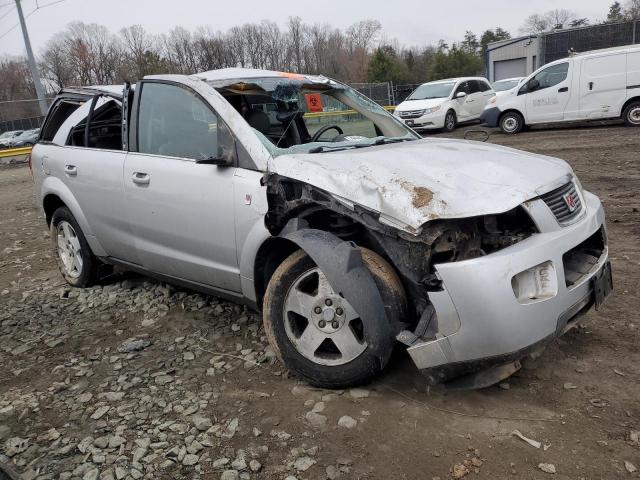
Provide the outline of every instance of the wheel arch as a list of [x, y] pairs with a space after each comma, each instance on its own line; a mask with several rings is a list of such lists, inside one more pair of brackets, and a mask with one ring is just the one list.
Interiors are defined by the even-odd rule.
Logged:
[[266, 289], [275, 271], [282, 262], [293, 253], [300, 248], [292, 241], [282, 237], [272, 237], [268, 238], [261, 244], [256, 253], [255, 258], [253, 272], [255, 296], [257, 307], [261, 310]]
[[64, 207], [68, 208], [78, 223], [94, 255], [101, 257], [108, 256], [106, 252], [94, 234], [86, 217], [80, 205], [66, 185], [60, 179], [50, 176], [43, 183], [41, 190], [42, 205], [45, 215], [47, 226], [50, 226], [53, 214], [57, 208]]
[[498, 118], [498, 123], [500, 123], [502, 119], [506, 114], [511, 113], [516, 113], [520, 115], [523, 119], [524, 123], [525, 126], [526, 124], [526, 119], [524, 114], [519, 109], [515, 108], [510, 108], [506, 110], [502, 112], [501, 112]]
[[621, 109], [620, 114], [621, 118], [623, 116], [626, 109], [630, 104], [636, 102], [640, 102], [640, 95], [629, 98], [625, 103], [624, 103]]

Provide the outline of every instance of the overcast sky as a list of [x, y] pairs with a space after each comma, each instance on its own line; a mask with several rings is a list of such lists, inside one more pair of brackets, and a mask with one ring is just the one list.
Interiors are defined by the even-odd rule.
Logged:
[[[35, 12], [26, 19], [33, 47], [37, 54], [53, 34], [64, 29], [67, 23], [76, 20], [104, 25], [114, 32], [124, 26], [140, 24], [153, 33], [166, 32], [178, 25], [192, 29], [204, 24], [222, 32], [235, 25], [267, 19], [283, 25], [289, 16], [299, 16], [307, 23], [329, 23], [332, 27], [344, 28], [357, 21], [365, 19], [375, 19], [381, 22], [387, 39], [397, 38], [404, 45], [435, 44], [440, 38], [450, 42], [460, 40], [467, 29], [478, 33], [500, 25], [515, 35], [527, 15], [557, 8], [566, 8], [592, 20], [603, 19], [608, 11], [609, 0], [538, 0], [534, 2], [527, 0], [485, 0], [481, 1], [411, 0], [270, 0], [221, 1], [213, 0], [184, 0], [172, 1], [150, 0], [62, 0], [56, 4]], [[0, 39], [0, 54], [22, 54], [24, 49], [20, 28], [16, 28]], [[3, 5], [12, 4], [15, 0], [0, 0], [0, 37], [18, 22], [15, 10]], [[36, 8], [36, 0], [22, 0], [24, 13], [28, 14]], [[41, 6], [57, 0], [38, 0]]]

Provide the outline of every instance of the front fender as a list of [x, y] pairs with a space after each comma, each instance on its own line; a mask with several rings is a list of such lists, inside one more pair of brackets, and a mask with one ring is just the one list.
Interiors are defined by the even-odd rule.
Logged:
[[297, 230], [293, 229], [290, 221], [283, 231], [280, 236], [293, 242], [308, 254], [326, 276], [333, 288], [350, 303], [359, 315], [364, 325], [365, 339], [369, 344], [377, 348], [376, 341], [394, 343], [394, 337], [387, 319], [383, 301], [375, 281], [363, 261], [360, 249], [354, 243], [343, 241], [332, 233], [315, 229], [304, 228]]
[[78, 223], [94, 255], [101, 257], [107, 256], [107, 253], [93, 233], [89, 223], [79, 204], [70, 190], [61, 180], [53, 176], [46, 176], [42, 183], [40, 190], [40, 198], [43, 203], [47, 195], [56, 195], [69, 209]]

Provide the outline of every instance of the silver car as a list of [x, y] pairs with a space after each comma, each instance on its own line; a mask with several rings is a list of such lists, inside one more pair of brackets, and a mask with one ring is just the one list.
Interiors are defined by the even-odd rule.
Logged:
[[64, 89], [52, 104], [31, 157], [37, 200], [44, 212], [62, 274], [70, 285], [83, 288], [97, 281], [113, 265], [247, 304], [263, 313], [265, 331], [277, 355], [289, 369], [315, 386], [340, 388], [364, 382], [381, 373], [396, 345], [403, 345], [430, 382], [459, 387], [479, 387], [495, 383], [519, 369], [519, 361], [574, 326], [579, 315], [601, 305], [612, 286], [603, 209], [597, 197], [583, 189], [569, 166], [561, 160], [482, 143], [444, 139], [423, 139], [382, 108], [345, 85], [325, 77], [243, 69], [225, 69], [191, 75], [148, 76], [134, 86]]

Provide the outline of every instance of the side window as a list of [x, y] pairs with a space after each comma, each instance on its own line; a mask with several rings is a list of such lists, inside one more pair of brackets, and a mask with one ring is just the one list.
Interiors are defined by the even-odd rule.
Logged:
[[491, 86], [485, 81], [481, 80], [479, 81], [478, 82], [480, 87], [480, 91], [483, 92], [485, 92], [491, 89]]
[[195, 93], [179, 86], [160, 83], [143, 83], [138, 114], [138, 151], [144, 153], [200, 160], [218, 157], [220, 153], [218, 149], [218, 117]]
[[468, 82], [464, 81], [466, 82], [461, 82], [458, 87], [457, 87], [453, 98], [456, 98], [457, 94], [461, 92], [463, 92], [467, 94], [469, 94], [469, 91]]
[[71, 128], [69, 135], [66, 142], [67, 145], [101, 149], [118, 150], [122, 150], [122, 109], [121, 102], [107, 97], [100, 97], [96, 103], [89, 125], [89, 131], [88, 144], [85, 145], [85, 136], [89, 110], [92, 100], [88, 100], [78, 112], [79, 113], [84, 110], [83, 118]]
[[472, 94], [477, 93], [481, 91], [480, 86], [478, 81], [474, 80], [469, 80], [471, 81], [468, 81], [469, 88], [469, 92], [467, 93]]
[[569, 67], [569, 63], [563, 63], [546, 68], [539, 73], [533, 78], [539, 82], [539, 85], [536, 90], [552, 87], [564, 81], [567, 77]]
[[75, 111], [82, 105], [82, 101], [70, 100], [60, 100], [53, 105], [44, 125], [42, 127], [42, 132], [41, 139], [44, 141], [52, 141], [60, 128], [71, 114]]

